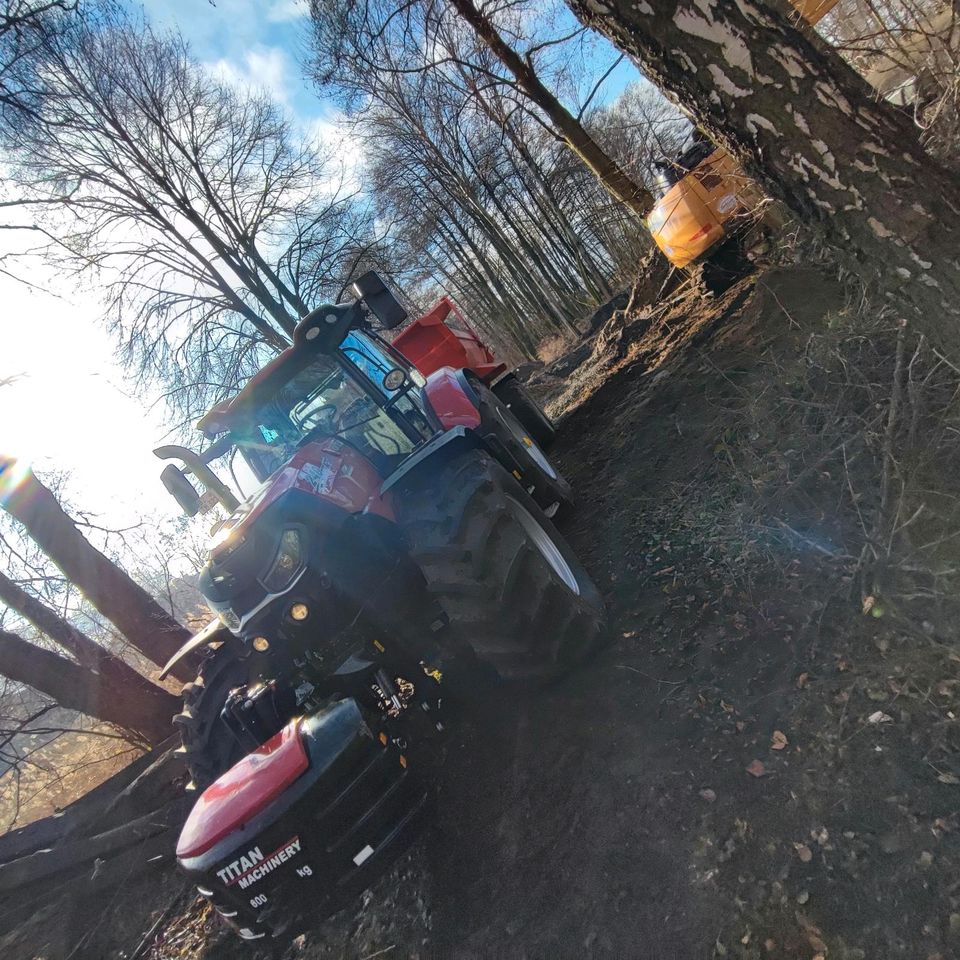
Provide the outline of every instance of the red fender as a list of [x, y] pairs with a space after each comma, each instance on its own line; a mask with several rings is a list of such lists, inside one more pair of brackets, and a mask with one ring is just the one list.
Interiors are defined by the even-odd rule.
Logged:
[[431, 374], [427, 379], [424, 390], [428, 403], [446, 431], [459, 426], [475, 429], [480, 426], [481, 420], [479, 410], [464, 385], [460, 372], [450, 367], [442, 367]]

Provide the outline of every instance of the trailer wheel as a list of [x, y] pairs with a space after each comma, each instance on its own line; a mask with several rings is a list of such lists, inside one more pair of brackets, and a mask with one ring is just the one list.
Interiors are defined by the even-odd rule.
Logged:
[[[559, 512], [567, 513], [574, 503], [572, 488], [516, 415], [489, 387], [477, 380], [471, 383], [479, 398], [483, 431], [488, 431], [498, 441], [489, 452], [511, 473], [518, 466], [519, 472], [516, 477], [548, 517], [552, 518]], [[505, 448], [507, 460], [501, 460], [496, 444]]]
[[606, 632], [606, 614], [600, 593], [564, 539], [515, 479], [485, 452], [469, 449], [440, 465], [421, 487], [409, 487], [399, 501], [403, 504], [402, 521], [411, 544], [411, 554], [421, 565], [432, 593], [445, 608], [458, 641], [467, 643], [481, 660], [493, 666], [504, 680], [547, 682], [576, 665], [595, 649]]
[[493, 393], [507, 406], [526, 429], [533, 440], [544, 450], [548, 449], [555, 439], [556, 429], [551, 420], [514, 374], [508, 374], [497, 382], [492, 388]]
[[235, 643], [227, 642], [213, 652], [201, 663], [196, 680], [185, 685], [182, 691], [184, 706], [182, 712], [172, 719], [179, 730], [184, 757], [192, 782], [191, 786], [201, 792], [241, 758], [246, 752], [220, 717], [221, 710], [231, 690], [248, 683], [248, 669], [246, 663], [239, 658]]

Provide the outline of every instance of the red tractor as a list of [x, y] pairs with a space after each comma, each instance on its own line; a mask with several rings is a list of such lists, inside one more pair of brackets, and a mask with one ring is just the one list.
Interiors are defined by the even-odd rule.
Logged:
[[[321, 306], [299, 321], [292, 346], [267, 364], [233, 399], [214, 408], [197, 424], [211, 444], [199, 455], [181, 447], [159, 447], [157, 456], [184, 462], [165, 466], [162, 481], [188, 515], [197, 514], [202, 498], [187, 475], [192, 474], [230, 514], [216, 529], [199, 585], [219, 618], [187, 644], [168, 665], [205, 649], [198, 679], [184, 688], [184, 711], [175, 718], [194, 785], [202, 791], [179, 838], [179, 865], [246, 940], [281, 931], [306, 904], [313, 916], [331, 913], [371, 883], [407, 842], [428, 804], [443, 723], [442, 702], [493, 681], [547, 681], [585, 658], [606, 630], [603, 598], [547, 516], [571, 501], [570, 489], [537, 442], [553, 435], [549, 421], [511, 377], [489, 384], [503, 369], [475, 336], [441, 324], [451, 306], [445, 301], [389, 343], [375, 328], [393, 330], [407, 318], [402, 306], [374, 273], [357, 280], [353, 302]], [[242, 503], [211, 467], [239, 454], [262, 485]], [[443, 365], [456, 355], [471, 367]]]

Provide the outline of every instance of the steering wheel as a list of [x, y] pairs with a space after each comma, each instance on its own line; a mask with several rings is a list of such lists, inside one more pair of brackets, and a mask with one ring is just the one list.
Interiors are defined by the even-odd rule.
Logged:
[[312, 412], [301, 424], [301, 429], [310, 432], [320, 429], [329, 434], [335, 433], [338, 423], [338, 410], [336, 404], [325, 404]]

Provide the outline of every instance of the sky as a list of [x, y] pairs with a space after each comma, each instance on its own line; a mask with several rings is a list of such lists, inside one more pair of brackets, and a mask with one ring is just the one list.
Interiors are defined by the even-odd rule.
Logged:
[[[29, 279], [48, 293], [33, 289], [0, 272], [0, 379], [23, 373], [13, 384], [0, 387], [0, 454], [30, 460], [40, 473], [51, 468], [70, 471], [69, 493], [74, 501], [118, 526], [144, 515], [173, 516], [177, 509], [157, 479], [162, 465], [150, 452], [167, 437], [164, 406], [127, 379], [114, 357], [114, 344], [101, 322], [102, 309], [96, 289], [72, 287], [38, 263], [30, 269]], [[154, 25], [178, 27], [189, 42], [196, 58], [216, 75], [233, 84], [269, 90], [306, 132], [338, 142], [336, 109], [322, 102], [301, 71], [300, 62], [306, 49], [307, 5], [303, 0], [146, 0], [142, 7]], [[612, 99], [637, 73], [625, 64], [611, 78], [600, 101]], [[0, 253], [23, 241], [24, 233], [0, 232]]]

